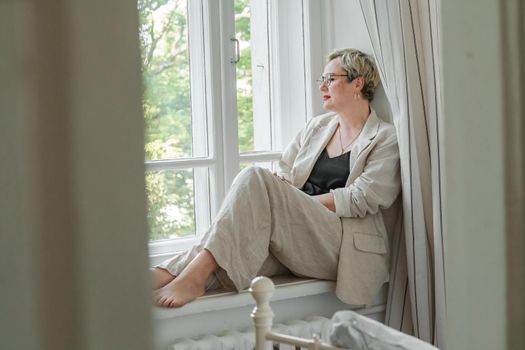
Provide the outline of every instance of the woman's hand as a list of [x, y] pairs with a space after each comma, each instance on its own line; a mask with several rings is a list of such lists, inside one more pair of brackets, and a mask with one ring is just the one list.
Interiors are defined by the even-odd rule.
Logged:
[[327, 194], [316, 195], [311, 197], [317, 200], [327, 208], [331, 211], [335, 213], [336, 211], [334, 196], [332, 193], [325, 193]]

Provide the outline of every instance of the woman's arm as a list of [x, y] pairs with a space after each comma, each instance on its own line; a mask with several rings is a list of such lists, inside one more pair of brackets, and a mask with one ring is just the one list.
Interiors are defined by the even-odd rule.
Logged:
[[399, 166], [399, 153], [397, 140], [393, 131], [384, 140], [378, 143], [368, 156], [363, 172], [347, 187], [330, 190], [333, 195], [336, 209], [336, 214], [341, 217], [363, 217], [367, 214], [375, 214], [381, 209], [388, 208], [394, 202], [398, 195], [401, 189]]
[[316, 199], [327, 208], [333, 212], [336, 212], [336, 209], [334, 197], [333, 193], [325, 193], [327, 194], [315, 195], [311, 197]]

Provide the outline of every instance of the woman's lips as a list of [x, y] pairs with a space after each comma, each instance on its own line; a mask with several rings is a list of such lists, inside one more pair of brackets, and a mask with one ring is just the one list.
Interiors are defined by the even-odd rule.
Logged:
[[328, 95], [323, 95], [323, 101], [325, 101], [331, 98], [330, 97], [329, 95]]

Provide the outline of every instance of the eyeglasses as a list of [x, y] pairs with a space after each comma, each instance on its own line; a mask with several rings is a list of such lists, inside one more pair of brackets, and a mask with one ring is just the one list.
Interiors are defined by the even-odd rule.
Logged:
[[334, 77], [350, 77], [347, 75], [340, 75], [332, 73], [329, 73], [325, 75], [322, 75], [316, 80], [319, 85], [321, 85], [325, 83], [328, 86], [326, 87], [330, 86], [335, 79]]

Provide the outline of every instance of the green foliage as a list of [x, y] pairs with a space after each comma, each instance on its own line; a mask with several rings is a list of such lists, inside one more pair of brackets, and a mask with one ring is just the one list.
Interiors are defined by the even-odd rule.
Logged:
[[[186, 18], [186, 0], [138, 0], [140, 23], [139, 31], [142, 57], [143, 93], [143, 106], [145, 122], [145, 149], [146, 159], [153, 160], [192, 156], [192, 139], [190, 83]], [[150, 239], [155, 240], [189, 235], [195, 232], [193, 196], [193, 171], [164, 171], [146, 174], [146, 187], [148, 202], [148, 217], [150, 233]]]
[[178, 0], [139, 0], [140, 24], [139, 28], [142, 57], [142, 70], [144, 87], [143, 96], [143, 105], [146, 129], [145, 136], [145, 143], [146, 158], [150, 160], [191, 156], [192, 150], [191, 127], [191, 109], [188, 48], [186, 17], [186, 1]]
[[193, 194], [193, 172], [189, 170], [181, 171], [170, 171], [150, 173], [146, 174], [146, 179], [148, 198], [148, 215], [150, 230], [150, 239], [154, 240], [172, 238], [190, 235], [195, 232], [193, 207], [194, 203]]
[[237, 76], [237, 95], [239, 147], [241, 152], [253, 151], [254, 147], [253, 122], [253, 114], [252, 83], [251, 46], [244, 44], [250, 42], [251, 37], [250, 32], [250, 4], [249, 0], [235, 0], [235, 27], [238, 39], [241, 43], [240, 47], [242, 47], [240, 59], [237, 65], [236, 78]]
[[[138, 9], [140, 22], [139, 31], [142, 59], [143, 91], [143, 105], [145, 124], [145, 152], [147, 160], [170, 159], [193, 156], [192, 145], [192, 128], [190, 82], [190, 66], [188, 49], [187, 0], [138, 0]], [[188, 170], [154, 172], [146, 174], [146, 187], [148, 202], [148, 217], [151, 240], [165, 239], [195, 234], [193, 183], [193, 170]], [[242, 47], [241, 60], [237, 66], [239, 125], [239, 144], [241, 151], [253, 150], [253, 127], [251, 66], [249, 0], [235, 0], [236, 30]]]

